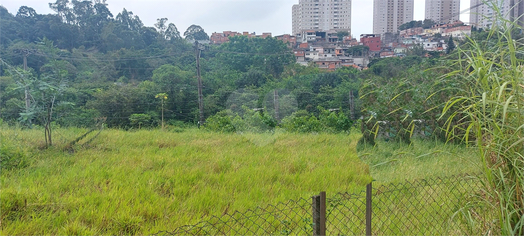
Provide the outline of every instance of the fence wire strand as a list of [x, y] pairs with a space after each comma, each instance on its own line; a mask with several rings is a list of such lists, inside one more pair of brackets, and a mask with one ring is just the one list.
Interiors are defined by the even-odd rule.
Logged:
[[[464, 234], [463, 223], [458, 219], [453, 219], [454, 214], [483, 186], [477, 178], [470, 175], [462, 175], [443, 178], [435, 178], [399, 183], [393, 183], [372, 188], [372, 235], [449, 235]], [[207, 220], [194, 225], [181, 226], [172, 231], [163, 231], [154, 235], [312, 235], [314, 227], [311, 199], [301, 198], [297, 200], [261, 207], [243, 212], [236, 212], [219, 216], [214, 216]], [[338, 193], [326, 199], [326, 235], [365, 235], [366, 229], [366, 192], [364, 191], [353, 193]]]

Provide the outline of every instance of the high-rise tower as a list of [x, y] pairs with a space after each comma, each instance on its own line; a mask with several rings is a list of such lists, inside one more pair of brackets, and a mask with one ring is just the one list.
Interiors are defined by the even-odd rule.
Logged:
[[292, 12], [293, 34], [295, 35], [307, 30], [324, 31], [336, 30], [337, 31], [346, 31], [351, 33], [351, 0], [299, 0], [299, 4], [293, 5]]
[[405, 23], [409, 22], [413, 20], [414, 10], [414, 0], [374, 0], [373, 25], [373, 33], [376, 34], [393, 33], [397, 33], [399, 26]]
[[516, 21], [519, 25], [524, 27], [524, 0], [490, 0], [487, 4], [481, 0], [471, 0], [470, 5], [471, 5], [470, 18], [470, 24], [474, 25], [480, 28], [490, 28], [496, 20], [495, 19], [498, 10], [500, 12], [501, 16], [505, 19], [512, 21]]
[[425, 19], [430, 19], [438, 23], [447, 23], [451, 22], [458, 21], [460, 16], [460, 0], [425, 0]]

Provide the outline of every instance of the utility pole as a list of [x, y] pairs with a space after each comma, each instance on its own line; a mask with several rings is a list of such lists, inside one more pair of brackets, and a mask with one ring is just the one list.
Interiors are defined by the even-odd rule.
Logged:
[[199, 47], [201, 46], [198, 41], [195, 41], [195, 46], [196, 59], [197, 69], [198, 89], [198, 93], [199, 113], [199, 126], [203, 125], [205, 121], [204, 116], [203, 96], [202, 91], [202, 86], [203, 88], [200, 70], [200, 59], [202, 48]]
[[349, 95], [350, 114], [350, 119], [353, 120], [355, 119], [355, 114], [354, 97], [353, 92], [354, 91], [350, 90]]
[[[27, 57], [37, 52], [37, 50], [33, 49], [17, 49], [16, 48], [15, 53], [21, 54], [23, 57], [23, 61], [24, 71], [27, 71]], [[25, 87], [25, 102], [26, 110], [28, 110], [30, 106], [30, 100], [29, 93], [27, 85]]]
[[274, 91], [274, 104], [275, 114], [275, 118], [278, 122], [280, 120], [279, 117], [279, 98], [278, 91], [276, 88]]

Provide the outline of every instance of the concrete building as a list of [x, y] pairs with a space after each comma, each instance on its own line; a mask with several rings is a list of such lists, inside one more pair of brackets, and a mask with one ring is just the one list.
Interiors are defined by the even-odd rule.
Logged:
[[299, 4], [293, 5], [292, 12], [293, 35], [301, 34], [305, 31], [346, 31], [351, 33], [351, 0], [299, 0]]
[[381, 36], [378, 34], [362, 34], [360, 37], [360, 42], [364, 45], [368, 47], [371, 52], [377, 52], [381, 51], [382, 42], [381, 41]]
[[438, 23], [444, 23], [453, 22], [459, 20], [460, 14], [460, 0], [425, 0], [425, 19], [430, 19]]
[[408, 22], [413, 21], [414, 9], [414, 0], [374, 0], [373, 25], [373, 34], [378, 34], [393, 33], [397, 33], [399, 26], [403, 24]]
[[522, 18], [524, 14], [524, 0], [492, 0], [487, 4], [480, 0], [471, 0], [470, 24], [475, 26], [479, 28], [490, 28], [493, 24], [495, 20], [497, 13], [497, 8], [499, 10], [502, 17], [507, 20], [513, 21], [517, 21], [520, 26], [524, 26], [524, 19]]

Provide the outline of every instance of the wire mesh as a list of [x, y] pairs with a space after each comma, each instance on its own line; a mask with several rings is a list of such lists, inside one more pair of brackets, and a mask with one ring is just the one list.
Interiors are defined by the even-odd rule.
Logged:
[[[371, 226], [373, 235], [449, 235], [464, 234], [464, 222], [453, 217], [478, 190], [482, 188], [481, 182], [475, 177], [465, 175], [442, 178], [436, 178], [383, 185], [373, 188], [372, 199], [372, 219]], [[243, 212], [236, 212], [218, 217], [213, 217], [206, 221], [194, 225], [182, 226], [171, 232], [160, 232], [155, 235], [313, 235], [315, 224], [313, 223], [312, 200], [302, 198], [296, 201], [291, 201]], [[366, 235], [366, 192], [364, 190], [356, 193], [338, 193], [326, 199], [326, 235]]]
[[[481, 183], [474, 177], [470, 177], [466, 175], [443, 178], [436, 178], [400, 183], [394, 183], [373, 188], [372, 201], [372, 219], [371, 226], [373, 235], [438, 235], [463, 234], [464, 223], [453, 217], [477, 190], [481, 188]], [[339, 193], [328, 199], [327, 228], [327, 235], [364, 235], [366, 227], [365, 217], [366, 209], [366, 194], [364, 190], [358, 193], [351, 194], [347, 193]]]
[[219, 217], [215, 216], [206, 221], [193, 225], [183, 226], [178, 228], [171, 232], [166, 231], [158, 233], [154, 235], [311, 235], [313, 231], [311, 207], [311, 200], [302, 198], [295, 201], [290, 201], [273, 205], [262, 208], [261, 207], [243, 212], [235, 212], [231, 214], [226, 214]]
[[475, 178], [464, 176], [455, 176], [451, 178], [438, 178], [380, 186], [379, 188], [374, 189], [373, 198], [373, 234], [382, 235], [439, 235], [462, 234], [461, 228], [463, 225], [460, 220], [453, 218], [454, 214], [460, 209], [477, 190], [481, 188], [481, 183]]
[[365, 220], [366, 206], [366, 195], [365, 191], [358, 193], [339, 193], [332, 197], [327, 199], [326, 222], [326, 235], [365, 235], [366, 224]]

